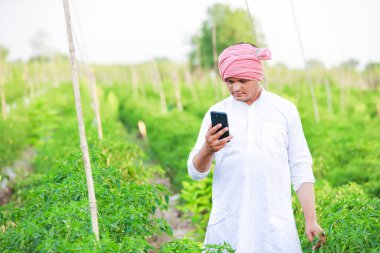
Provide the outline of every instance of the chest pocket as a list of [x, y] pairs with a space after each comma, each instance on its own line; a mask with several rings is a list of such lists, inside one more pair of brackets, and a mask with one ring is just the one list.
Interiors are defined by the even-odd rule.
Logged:
[[286, 128], [281, 125], [276, 124], [267, 122], [263, 122], [261, 125], [260, 132], [261, 132], [260, 136], [261, 136], [260, 140], [261, 148], [267, 152], [272, 153], [283, 155], [286, 155], [287, 149], [287, 133]]

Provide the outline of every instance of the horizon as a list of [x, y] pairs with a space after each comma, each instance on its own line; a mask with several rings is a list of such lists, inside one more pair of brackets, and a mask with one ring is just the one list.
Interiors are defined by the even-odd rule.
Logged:
[[[228, 4], [232, 9], [241, 8], [246, 10], [244, 1], [237, 2], [230, 0], [185, 1], [165, 0], [158, 2], [146, 0], [137, 2], [117, 1], [119, 0], [93, 2], [88, 0], [70, 2], [74, 27], [79, 45], [77, 57], [87, 62], [99, 65], [130, 64], [138, 64], [158, 58], [167, 58], [174, 62], [186, 63], [190, 47], [190, 37], [198, 31], [206, 16], [207, 8], [215, 3]], [[361, 1], [359, 5], [355, 0], [345, 1], [341, 0], [330, 2], [326, 0], [317, 2], [309, 0], [305, 1], [293, 1], [296, 12], [299, 28], [304, 44], [306, 60], [318, 60], [328, 69], [338, 66], [350, 59], [358, 60], [360, 64], [357, 68], [362, 69], [366, 64], [380, 62], [380, 50], [376, 49], [380, 42], [380, 33], [375, 26], [380, 23], [380, 16], [375, 14], [380, 7], [380, 2], [373, 0]], [[18, 59], [24, 61], [34, 56], [31, 44], [33, 38], [38, 40], [40, 30], [44, 33], [48, 49], [68, 56], [67, 38], [64, 24], [63, 7], [61, 1], [36, 0], [31, 3], [26, 0], [18, 0], [10, 2], [0, 2], [0, 44], [10, 50], [9, 61]], [[269, 65], [283, 64], [292, 69], [302, 69], [304, 65], [289, 2], [271, 0], [258, 2], [248, 1], [249, 7], [256, 21], [256, 30], [264, 34], [266, 43], [272, 52], [273, 58]], [[351, 35], [355, 30], [355, 36]]]

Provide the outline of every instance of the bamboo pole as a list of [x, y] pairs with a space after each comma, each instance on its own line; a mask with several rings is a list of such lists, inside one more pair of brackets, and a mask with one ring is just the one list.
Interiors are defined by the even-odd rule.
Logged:
[[[300, 47], [301, 52], [305, 67], [306, 67], [306, 56], [304, 48], [304, 44], [302, 40], [301, 33], [300, 33], [297, 20], [294, 6], [292, 0], [289, 0], [291, 8], [292, 14], [293, 19], [297, 35], [298, 40]], [[307, 78], [307, 82], [309, 86], [309, 89], [312, 101], [314, 112], [315, 121], [318, 123], [319, 121], [318, 104], [315, 96], [313, 84], [308, 73]]]
[[159, 80], [160, 82], [158, 75], [159, 77], [159, 72], [158, 67], [155, 60], [153, 60], [151, 70], [150, 68], [151, 83], [153, 92], [156, 93], [160, 94], [159, 84]]
[[[254, 41], [254, 44], [257, 44], [257, 34], [255, 30], [254, 22], [253, 17], [251, 14], [251, 13], [248, 2], [249, 1], [245, 0], [245, 4], [249, 20], [250, 20], [251, 28]], [[261, 83], [265, 88], [265, 89], [269, 90], [269, 86], [267, 77], [265, 75]]]
[[199, 99], [196, 93], [194, 86], [193, 80], [191, 74], [191, 73], [188, 67], [185, 70], [185, 83], [188, 87], [192, 95], [192, 100], [195, 101], [199, 101]]
[[144, 141], [148, 142], [147, 129], [145, 123], [141, 120], [139, 120], [138, 123], [139, 137], [143, 139]]
[[201, 72], [202, 72], [202, 59], [201, 54], [202, 56], [201, 45], [201, 37], [197, 37], [196, 46], [196, 56], [199, 62], [198, 70]]
[[213, 60], [213, 67], [216, 74], [218, 72], [217, 65], [217, 45], [216, 28], [216, 22], [214, 21], [212, 21], [212, 44]]
[[318, 106], [315, 94], [314, 87], [311, 82], [312, 81], [308, 81], [309, 85], [310, 94], [312, 98], [313, 109], [314, 111], [315, 120], [318, 124], [319, 120], [319, 113]]
[[162, 113], [167, 113], [167, 107], [165, 91], [164, 92], [161, 75], [158, 68], [156, 61], [153, 61], [154, 76], [154, 81], [153, 81], [157, 86], [157, 87], [159, 90], [160, 99], [161, 105]]
[[245, 0], [245, 3], [247, 11], [248, 17], [250, 21], [251, 25], [252, 33], [255, 41], [257, 41], [257, 34], [256, 34], [254, 25], [253, 18], [250, 11], [249, 5], [247, 0]]
[[347, 74], [346, 77], [347, 75], [346, 81], [347, 79], [346, 88], [346, 100], [345, 105], [346, 103], [346, 108], [349, 108], [350, 104], [351, 92], [351, 81], [352, 81], [350, 77], [351, 77], [351, 76]]
[[182, 99], [181, 98], [181, 93], [179, 84], [178, 75], [175, 69], [172, 72], [172, 82], [174, 87], [176, 100], [176, 103], [178, 111], [181, 112], [183, 111]]
[[219, 99], [219, 94], [216, 82], [217, 77], [218, 73], [218, 69], [217, 62], [218, 62], [217, 55], [217, 40], [216, 27], [216, 23], [213, 19], [212, 24], [212, 43], [213, 57], [213, 61], [214, 67], [213, 65], [214, 73], [212, 83], [214, 87], [215, 96], [215, 100], [218, 101]]
[[324, 81], [326, 91], [327, 99], [327, 108], [329, 113], [332, 114], [333, 110], [332, 109], [332, 103], [331, 90], [329, 81], [325, 78]]
[[345, 87], [344, 82], [345, 84], [345, 79], [342, 77], [344, 76], [342, 72], [342, 70], [340, 70], [340, 110], [342, 114], [345, 110], [346, 99], [345, 98]]
[[85, 128], [83, 120], [81, 100], [78, 79], [78, 73], [77, 64], [75, 58], [75, 52], [72, 34], [70, 16], [69, 5], [68, 0], [63, 0], [63, 4], [64, 8], [66, 25], [68, 39], [69, 49], [72, 71], [72, 78], [76, 109], [80, 139], [80, 145], [83, 157], [85, 169], [88, 191], [90, 211], [91, 212], [92, 230], [95, 235], [97, 240], [99, 240], [99, 233], [97, 211], [97, 207], [93, 180], [89, 155], [88, 146], [86, 138]]
[[23, 75], [24, 91], [23, 102], [24, 100], [24, 105], [27, 106], [29, 105], [30, 101], [32, 98], [32, 89], [30, 77], [29, 71], [27, 63], [26, 62], [23, 66]]
[[2, 68], [0, 68], [0, 90], [1, 96], [2, 112], [2, 116], [4, 120], [7, 118], [6, 105], [6, 101], [4, 89], [3, 83], [4, 77], [3, 78], [4, 73]]
[[133, 93], [134, 97], [138, 97], [138, 75], [135, 68], [132, 66], [130, 67], [131, 77], [131, 81], [133, 89]]
[[88, 66], [87, 65], [86, 70], [89, 80], [89, 85], [92, 103], [92, 106], [95, 113], [97, 125], [98, 132], [98, 136], [101, 141], [103, 138], [103, 133], [101, 119], [100, 111], [100, 107], [97, 93], [96, 80], [96, 79], [92, 66]]

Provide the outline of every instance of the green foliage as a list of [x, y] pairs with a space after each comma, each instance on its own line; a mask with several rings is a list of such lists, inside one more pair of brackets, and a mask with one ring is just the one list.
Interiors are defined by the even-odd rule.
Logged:
[[[325, 94], [326, 94], [325, 87], [316, 85], [315, 90], [319, 105], [320, 123], [315, 123], [313, 110], [307, 93], [296, 101], [302, 118], [305, 135], [314, 160], [314, 172], [317, 178], [323, 178], [330, 182], [333, 186], [339, 186], [347, 183], [351, 181], [361, 184], [366, 191], [375, 195], [379, 196], [380, 192], [380, 143], [377, 141], [380, 137], [380, 132], [377, 130], [380, 123], [380, 119], [377, 115], [376, 108], [376, 100], [379, 95], [378, 92], [351, 89], [348, 94], [345, 94], [350, 103], [346, 105], [343, 111], [338, 89], [334, 86], [331, 87], [332, 97], [332, 112], [327, 110]], [[288, 87], [284, 94], [291, 94], [295, 91]]]
[[[153, 156], [160, 161], [163, 166], [167, 168], [167, 173], [172, 182], [175, 189], [179, 189], [183, 180], [188, 180], [186, 165], [187, 163], [187, 156], [195, 142], [196, 135], [196, 131], [199, 127], [198, 123], [198, 119], [191, 115], [177, 112], [173, 110], [166, 115], [159, 113], [157, 109], [152, 110], [152, 106], [137, 99], [130, 97], [128, 97], [120, 107], [120, 119], [128, 126], [132, 129], [136, 129], [138, 120], [143, 120], [146, 125], [147, 129], [149, 143]], [[145, 113], [152, 111], [150, 115]]]
[[[379, 120], [376, 108], [376, 100], [379, 95], [378, 91], [369, 91], [354, 89], [339, 89], [331, 79], [330, 84], [332, 98], [330, 111], [327, 106], [326, 95], [326, 86], [320, 85], [314, 86], [320, 113], [320, 123], [315, 123], [308, 87], [304, 85], [298, 86], [285, 85], [281, 86], [271, 86], [272, 91], [291, 100], [297, 105], [300, 112], [306, 137], [314, 159], [314, 172], [318, 182], [320, 178], [327, 180], [332, 186], [339, 187], [334, 189], [327, 183], [321, 184], [317, 183], [315, 191], [317, 206], [317, 212], [321, 225], [328, 233], [328, 244], [322, 248], [320, 252], [360, 252], [363, 248], [371, 252], [377, 252], [379, 245], [376, 241], [380, 241], [376, 236], [379, 230], [378, 223], [378, 204], [379, 200], [367, 193], [379, 194], [379, 153], [378, 130]], [[154, 154], [170, 150], [180, 158], [187, 159], [188, 153], [183, 150], [181, 154], [170, 142], [164, 142], [160, 134], [164, 131], [172, 133], [183, 132], [177, 127], [171, 127], [175, 113], [171, 112], [165, 116], [160, 114], [157, 109], [160, 105], [157, 94], [151, 92], [145, 101], [125, 98], [133, 111], [121, 111], [121, 117], [127, 122], [135, 117], [134, 112], [138, 118], [151, 123], [151, 134], [156, 137], [150, 140], [150, 144], [162, 142], [160, 149], [155, 150]], [[209, 214], [211, 210], [211, 175], [205, 179], [200, 181], [183, 182], [181, 193], [182, 203], [178, 206], [192, 222], [195, 227], [194, 233], [198, 240], [203, 240]], [[201, 98], [195, 105], [189, 96], [185, 97], [183, 103], [186, 111], [181, 114], [195, 116], [194, 120], [198, 122], [198, 128], [194, 127], [196, 134], [205, 112], [213, 102], [212, 86], [196, 87]], [[295, 214], [300, 235], [304, 234], [303, 216], [298, 202], [294, 196]], [[310, 252], [312, 244], [302, 237], [302, 246], [305, 252]], [[181, 171], [187, 174], [186, 165], [183, 161]], [[357, 182], [361, 187], [354, 184], [350, 185], [344, 185], [352, 181]], [[160, 117], [165, 118], [168, 124], [159, 121]], [[168, 164], [178, 162], [171, 160], [166, 160]], [[347, 101], [342, 103], [342, 95]], [[337, 194], [342, 198], [334, 198]], [[161, 124], [166, 126], [161, 129]], [[186, 143], [184, 138], [180, 139]]]
[[202, 240], [205, 236], [205, 233], [211, 210], [212, 198], [212, 171], [205, 179], [198, 181], [189, 182], [183, 181], [183, 187], [181, 191], [181, 195], [182, 203], [179, 204], [177, 208], [183, 211], [185, 217], [190, 219], [195, 228], [195, 234], [198, 240]]
[[161, 246], [159, 253], [169, 253], [173, 252], [192, 253], [200, 253], [201, 251], [202, 244], [198, 242], [193, 241], [189, 239], [180, 239], [182, 240], [176, 239], [178, 240], [175, 240], [165, 244], [166, 245]]
[[[321, 248], [320, 252], [362, 252], [362, 248], [368, 250], [367, 252], [377, 252], [380, 248], [380, 237], [379, 233], [380, 229], [380, 200], [364, 193], [363, 189], [359, 186], [355, 184], [346, 185], [336, 188], [331, 188], [327, 181], [317, 182], [315, 189], [316, 201], [316, 212], [319, 218], [321, 227], [325, 230], [327, 237], [327, 244]], [[211, 212], [211, 180], [207, 178], [198, 182], [190, 183], [184, 182], [181, 196], [185, 203], [181, 207], [187, 217], [191, 217], [196, 229], [196, 233], [200, 238], [204, 238], [204, 231], [206, 230], [209, 213]], [[305, 225], [301, 207], [297, 197], [293, 194], [293, 207], [299, 234], [301, 238], [302, 246], [304, 252], [311, 252], [312, 245], [304, 235]]]
[[[318, 252], [378, 252], [380, 248], [380, 199], [372, 197], [364, 193], [363, 189], [358, 185], [354, 183], [335, 188], [332, 188], [327, 182], [323, 181], [317, 183], [315, 188], [316, 200], [316, 212], [319, 217], [320, 224], [324, 229], [327, 239], [327, 244], [322, 247]], [[312, 252], [310, 243], [304, 235], [304, 219], [299, 201], [293, 195], [293, 204], [298, 230], [301, 240], [303, 252]]]
[[36, 172], [26, 179], [17, 183], [14, 187], [15, 191], [12, 202], [0, 208], [0, 225], [1, 229], [0, 246], [3, 252], [26, 251], [61, 252], [91, 251], [145, 252], [154, 248], [147, 243], [147, 238], [164, 233], [172, 235], [172, 229], [164, 219], [153, 217], [157, 209], [165, 210], [168, 206], [168, 189], [161, 185], [148, 183], [155, 173], [162, 174], [162, 170], [157, 167], [143, 167], [141, 152], [136, 146], [128, 143], [122, 125], [113, 123], [104, 124], [107, 133], [104, 140], [98, 142], [95, 129], [89, 128], [88, 135], [99, 217], [100, 242], [96, 242], [92, 234], [85, 176], [81, 152], [78, 145], [77, 128], [72, 100], [67, 103], [68, 97], [60, 96], [67, 89], [57, 89], [32, 105], [31, 111], [40, 110], [40, 117], [33, 119], [46, 127], [34, 130], [37, 155], [34, 164]]
[[19, 156], [24, 149], [27, 144], [27, 128], [23, 127], [23, 125], [27, 125], [27, 121], [22, 118], [14, 118], [14, 117], [7, 120], [0, 120], [0, 138], [1, 142], [0, 147], [0, 169], [8, 165]]
[[[181, 190], [182, 201], [179, 207], [194, 224], [196, 229], [193, 234], [199, 241], [203, 239], [211, 207], [211, 193], [212, 175], [201, 181], [190, 181], [187, 174], [186, 163], [189, 152], [195, 142], [202, 119], [208, 108], [226, 94], [219, 82], [215, 87], [213, 78], [203, 76], [203, 81], [196, 80], [189, 85], [180, 84], [184, 112], [177, 112], [173, 84], [169, 75], [175, 66], [160, 60], [159, 67], [168, 106], [168, 114], [162, 114], [158, 91], [150, 82], [151, 65], [145, 63], [138, 67], [144, 70], [136, 89], [122, 81], [130, 67], [96, 67], [105, 90], [99, 89], [105, 140], [98, 141], [94, 115], [89, 105], [89, 96], [86, 88], [81, 89], [97, 199], [98, 203], [101, 242], [96, 242], [92, 234], [85, 181], [71, 87], [64, 84], [58, 89], [54, 89], [39, 97], [33, 97], [34, 102], [28, 107], [20, 108], [24, 98], [33, 94], [33, 89], [40, 91], [53, 86], [48, 73], [55, 73], [54, 78], [66, 69], [62, 66], [53, 71], [41, 63], [26, 66], [34, 81], [33, 86], [27, 86], [27, 72], [22, 64], [15, 64], [6, 76], [5, 89], [8, 103], [18, 102], [18, 109], [13, 111], [7, 121], [0, 121], [0, 167], [5, 166], [17, 158], [26, 145], [32, 144], [37, 151], [37, 156], [34, 162], [35, 173], [12, 186], [15, 194], [8, 205], [0, 208], [0, 248], [5, 252], [43, 251], [48, 252], [146, 252], [153, 249], [162, 252], [217, 252], [228, 251], [227, 245], [204, 246], [200, 243], [186, 239], [170, 242], [157, 249], [148, 244], [148, 239], [161, 233], [172, 234], [170, 226], [163, 220], [153, 216], [156, 210], [167, 208], [169, 192], [164, 186], [149, 183], [155, 174], [163, 174], [163, 168], [144, 165], [144, 153], [130, 142], [118, 118], [131, 129], [136, 129], [137, 120], [144, 120], [147, 126], [151, 159], [159, 161], [174, 184], [176, 190]], [[375, 63], [362, 72], [352, 71], [347, 68], [326, 72], [318, 68], [309, 69], [309, 80], [302, 70], [290, 70], [283, 66], [268, 69], [270, 90], [293, 101], [298, 107], [314, 162], [313, 170], [317, 179], [315, 190], [318, 220], [327, 233], [327, 243], [319, 252], [379, 252], [379, 199], [371, 194], [380, 195], [379, 141], [380, 90], [376, 89], [379, 69]], [[311, 252], [311, 245], [304, 236], [304, 224], [302, 212], [296, 197], [293, 196], [293, 207], [304, 252]], [[320, 123], [315, 123], [308, 82], [312, 81], [318, 105]], [[345, 86], [339, 76], [344, 76], [353, 83], [367, 81], [372, 91]], [[209, 12], [210, 17], [227, 16], [234, 12], [223, 7]], [[204, 22], [208, 32], [204, 42], [211, 48], [211, 37], [210, 23]], [[228, 24], [224, 24], [224, 29], [216, 34], [228, 33]], [[328, 105], [328, 89], [331, 90], [331, 109]], [[203, 66], [213, 66], [211, 61]], [[41, 72], [46, 72], [47, 76], [41, 77]], [[360, 185], [346, 184], [353, 181]], [[224, 48], [218, 46], [218, 52]]]
[[376, 89], [380, 87], [380, 63], [374, 63], [374, 62], [366, 65], [365, 69], [364, 74], [371, 88]]
[[242, 9], [231, 10], [229, 6], [221, 4], [215, 4], [208, 9], [206, 21], [203, 22], [200, 33], [201, 34], [193, 36], [192, 41], [193, 50], [190, 56], [190, 61], [193, 67], [199, 65], [199, 59], [197, 59], [197, 49], [201, 57], [201, 67], [206, 68], [213, 68], [214, 65], [213, 54], [212, 30], [214, 25], [216, 26], [216, 49], [218, 56], [222, 51], [223, 49], [233, 44], [241, 42], [250, 42], [254, 43], [257, 39], [253, 32], [253, 26], [246, 11]]
[[180, 239], [182, 240], [177, 240], [167, 243], [163, 246], [161, 248], [159, 252], [160, 253], [169, 253], [173, 252], [190, 253], [202, 253], [200, 252], [209, 253], [224, 253], [226, 252], [231, 253], [235, 252], [228, 243], [224, 243], [219, 245], [217, 244], [210, 244], [204, 245], [202, 248], [201, 243], [199, 243], [195, 242], [188, 239]]

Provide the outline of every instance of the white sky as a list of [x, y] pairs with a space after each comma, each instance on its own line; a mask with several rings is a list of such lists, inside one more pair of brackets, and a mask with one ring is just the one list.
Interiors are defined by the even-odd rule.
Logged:
[[[77, 35], [87, 59], [97, 63], [131, 63], [145, 61], [159, 56], [184, 61], [190, 49], [190, 36], [197, 32], [206, 16], [207, 7], [217, 2], [226, 3], [234, 8], [238, 7], [245, 8], [245, 0], [134, 0], [70, 0], [72, 15]], [[349, 58], [357, 58], [362, 65], [370, 61], [380, 62], [380, 0], [293, 0], [307, 59], [319, 59], [329, 67]], [[64, 53], [68, 51], [62, 1], [58, 0], [0, 0], [0, 43], [11, 50], [10, 59], [27, 59], [32, 53], [30, 40], [41, 30], [47, 33], [49, 45], [53, 48]], [[303, 62], [290, 7], [290, 0], [248, 0], [252, 14], [260, 24], [259, 29], [264, 33], [268, 47], [272, 50], [273, 63], [282, 62], [292, 67], [302, 67]]]

